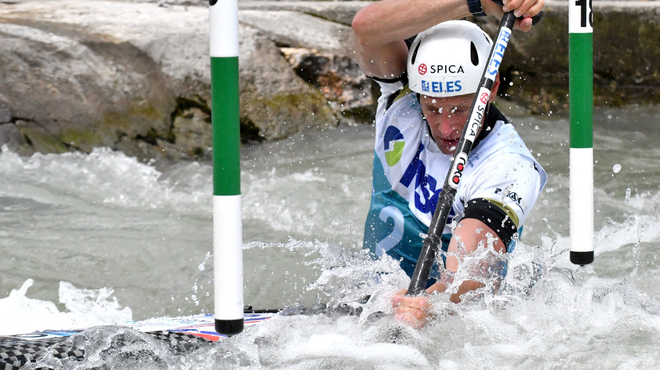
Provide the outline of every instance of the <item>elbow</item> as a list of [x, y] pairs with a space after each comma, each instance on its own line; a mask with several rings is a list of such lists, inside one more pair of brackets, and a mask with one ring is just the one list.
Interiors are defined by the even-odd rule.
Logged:
[[355, 16], [352, 21], [351, 25], [355, 38], [356, 42], [363, 45], [366, 40], [368, 33], [368, 28], [369, 24], [365, 10], [366, 9], [361, 9]]
[[354, 17], [352, 21], [352, 22], [351, 26], [354, 32], [359, 32], [363, 29], [366, 22], [365, 23], [364, 9], [358, 11]]

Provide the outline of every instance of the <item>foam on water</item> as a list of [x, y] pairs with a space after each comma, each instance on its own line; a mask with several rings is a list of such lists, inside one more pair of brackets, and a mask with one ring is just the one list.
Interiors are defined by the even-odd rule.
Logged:
[[[5, 145], [0, 153], [0, 175], [4, 180], [0, 186], [0, 194], [5, 193], [14, 196], [35, 199], [46, 203], [69, 204], [81, 201], [91, 204], [98, 204], [107, 207], [150, 209], [166, 211], [190, 212], [203, 206], [209, 211], [208, 200], [212, 193], [210, 176], [211, 168], [197, 163], [189, 163], [173, 167], [166, 177], [152, 165], [140, 163], [136, 158], [105, 148], [95, 148], [91, 153], [35, 154], [28, 158], [23, 158], [8, 150]], [[181, 179], [185, 179], [185, 185], [180, 184]]]
[[[552, 255], [547, 248], [520, 244], [509, 258], [509, 272], [497, 293], [485, 288], [479, 298], [457, 305], [448, 302], [447, 293], [433, 295], [435, 319], [420, 332], [392, 320], [389, 299], [394, 292], [406, 287], [409, 280], [390, 259], [373, 260], [362, 252], [354, 252], [324, 243], [291, 241], [287, 243], [253, 243], [246, 245], [247, 249], [273, 250], [278, 253], [289, 252], [304, 257], [301, 262], [321, 271], [317, 279], [297, 288], [298, 295], [313, 293], [332, 308], [346, 303], [362, 310], [361, 316], [346, 315], [338, 311], [328, 314], [282, 316], [249, 328], [239, 336], [223, 340], [212, 346], [179, 353], [164, 344], [125, 328], [111, 327], [88, 330], [81, 336], [70, 339], [83, 345], [90, 358], [82, 363], [59, 362], [64, 368], [87, 369], [104, 364], [116, 368], [127, 366], [143, 369], [209, 369], [218, 367], [256, 369], [332, 369], [336, 368], [359, 369], [433, 368], [480, 369], [579, 367], [590, 369], [603, 368], [652, 368], [660, 364], [660, 358], [655, 350], [660, 344], [660, 302], [635, 287], [630, 278], [602, 278], [591, 268], [568, 269], [563, 267], [567, 253]], [[94, 310], [99, 298], [90, 299], [88, 291], [73, 315]], [[61, 313], [53, 311], [41, 313], [51, 322], [66, 322]], [[98, 308], [107, 313], [117, 312], [116, 306], [109, 304]], [[365, 304], [354, 299], [370, 294], [372, 298]], [[112, 346], [117, 339], [126, 342], [123, 347]], [[51, 363], [56, 360], [49, 358], [35, 365]], [[11, 297], [21, 296], [25, 288]]]
[[40, 330], [53, 329], [57, 330], [78, 329], [101, 325], [111, 325], [126, 322], [132, 320], [132, 313], [129, 307], [121, 307], [113, 295], [113, 289], [103, 288], [97, 290], [85, 289], [79, 289], [67, 282], [60, 282], [59, 297], [59, 303], [64, 305], [66, 311], [60, 311], [55, 303], [36, 299], [31, 299], [26, 296], [29, 288], [35, 283], [32, 279], [28, 279], [18, 290], [12, 290], [8, 297], [0, 299], [0, 335], [22, 334]]
[[[153, 164], [140, 163], [136, 158], [105, 148], [96, 148], [91, 153], [35, 154], [28, 158], [21, 157], [4, 146], [0, 152], [0, 176], [6, 181], [0, 182], [0, 196], [34, 200], [47, 205], [60, 205], [85, 206], [182, 214], [188, 216], [209, 218], [212, 212], [212, 168], [210, 164], [197, 162], [162, 165], [157, 169]], [[298, 167], [276, 166], [270, 161], [258, 161], [249, 154], [242, 158], [248, 163], [255, 161], [252, 165], [245, 165], [241, 175], [243, 199], [244, 228], [259, 241], [285, 240], [289, 237], [333, 241], [341, 245], [360, 245], [359, 239], [370, 196], [370, 185], [363, 178], [368, 172], [360, 173], [361, 177], [333, 172], [330, 177], [313, 164], [324, 159], [305, 158], [312, 164], [311, 168], [303, 164]], [[338, 208], [344, 208], [343, 218], [334, 217]], [[344, 147], [336, 150], [343, 154]], [[292, 153], [296, 148], [288, 148]]]

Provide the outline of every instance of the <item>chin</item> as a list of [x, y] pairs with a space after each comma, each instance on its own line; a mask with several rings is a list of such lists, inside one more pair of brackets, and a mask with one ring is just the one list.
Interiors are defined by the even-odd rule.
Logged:
[[456, 151], [455, 148], [450, 150], [448, 148], [445, 148], [441, 149], [441, 151], [443, 154], [449, 155], [453, 155], [455, 152]]
[[458, 145], [458, 141], [454, 141], [450, 142], [441, 139], [439, 140], [436, 139], [436, 144], [440, 143], [439, 144], [438, 147], [443, 154], [454, 154]]

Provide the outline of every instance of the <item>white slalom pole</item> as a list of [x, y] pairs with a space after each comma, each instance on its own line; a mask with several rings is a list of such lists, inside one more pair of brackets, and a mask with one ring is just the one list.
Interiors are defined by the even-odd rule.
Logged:
[[593, 232], [594, 226], [593, 195], [593, 59], [593, 16], [591, 0], [570, 0], [569, 5], [569, 83], [570, 145], [570, 228], [571, 244], [570, 259], [573, 264], [584, 265], [592, 263], [594, 259]]
[[210, 0], [210, 44], [213, 145], [214, 201], [213, 221], [214, 229], [214, 261], [215, 329], [219, 334], [233, 335], [242, 332], [244, 327], [242, 236], [240, 181], [240, 136], [239, 113], [238, 60], [238, 9], [237, 0]]

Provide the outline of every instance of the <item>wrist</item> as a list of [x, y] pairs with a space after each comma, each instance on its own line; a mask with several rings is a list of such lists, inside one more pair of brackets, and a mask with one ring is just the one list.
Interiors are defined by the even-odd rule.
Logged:
[[425, 290], [426, 294], [442, 293], [443, 292], [446, 290], [446, 285], [440, 282], [436, 282], [436, 283], [432, 285], [428, 288]]
[[480, 0], [467, 0], [468, 7], [470, 12], [473, 16], [478, 17], [486, 16], [486, 13], [485, 13]]

